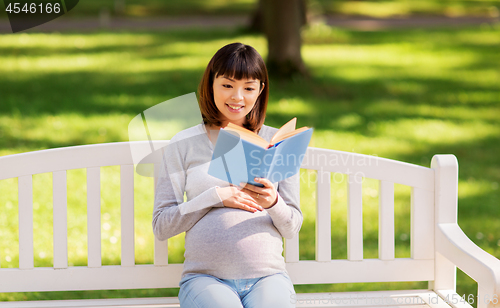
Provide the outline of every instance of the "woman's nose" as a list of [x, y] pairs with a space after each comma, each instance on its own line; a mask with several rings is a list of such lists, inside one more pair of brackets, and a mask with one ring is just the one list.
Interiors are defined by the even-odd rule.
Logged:
[[240, 89], [235, 88], [234, 93], [233, 91], [232, 99], [235, 101], [241, 101], [243, 98], [242, 90]]

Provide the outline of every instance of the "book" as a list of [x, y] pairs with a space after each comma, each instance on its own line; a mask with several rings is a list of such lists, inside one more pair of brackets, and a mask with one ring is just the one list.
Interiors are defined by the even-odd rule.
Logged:
[[295, 129], [297, 118], [293, 118], [279, 129], [269, 142], [251, 131], [239, 126], [230, 123], [224, 128], [220, 130], [208, 171], [210, 175], [238, 186], [241, 182], [263, 187], [263, 185], [254, 181], [255, 177], [268, 179], [273, 183], [281, 181], [298, 173], [314, 130], [308, 127]]

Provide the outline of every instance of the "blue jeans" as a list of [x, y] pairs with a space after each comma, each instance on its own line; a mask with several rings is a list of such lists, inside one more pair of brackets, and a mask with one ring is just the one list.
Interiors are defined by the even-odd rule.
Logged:
[[220, 279], [210, 275], [202, 274], [189, 274], [182, 278], [180, 282], [179, 300], [182, 308], [258, 308], [280, 308], [295, 307], [294, 301], [292, 297], [295, 293], [292, 282], [286, 274], [281, 273], [259, 278], [234, 280], [228, 279]]

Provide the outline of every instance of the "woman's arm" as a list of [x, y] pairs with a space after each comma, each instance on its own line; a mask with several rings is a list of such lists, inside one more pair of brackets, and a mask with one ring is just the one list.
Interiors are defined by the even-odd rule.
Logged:
[[291, 239], [299, 232], [303, 221], [303, 216], [300, 207], [300, 173], [299, 173], [278, 183], [278, 199], [276, 204], [267, 210], [268, 213], [271, 217], [275, 226], [284, 238]]
[[297, 234], [301, 227], [303, 219], [302, 213], [300, 209], [300, 186], [299, 181], [300, 177], [299, 173], [295, 175], [279, 182], [277, 192], [274, 186], [268, 179], [254, 179], [265, 186], [263, 188], [248, 184], [245, 185], [243, 190], [251, 196], [255, 202], [265, 208], [272, 219], [274, 225], [284, 238], [292, 238]]
[[188, 230], [193, 226], [213, 207], [223, 207], [222, 202], [217, 193], [215, 186], [201, 192], [194, 198], [188, 201], [184, 202], [184, 195], [186, 183], [186, 163], [181, 150], [182, 144], [172, 141], [164, 150], [161, 171], [157, 178], [152, 225], [155, 236], [160, 240], [164, 240]]

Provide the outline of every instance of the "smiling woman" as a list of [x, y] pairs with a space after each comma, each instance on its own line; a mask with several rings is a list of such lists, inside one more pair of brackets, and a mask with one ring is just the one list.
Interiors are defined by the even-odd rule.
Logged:
[[[185, 231], [185, 258], [179, 294], [179, 299], [182, 307], [204, 307], [209, 303], [218, 307], [294, 307], [289, 299], [295, 292], [285, 266], [282, 237], [291, 238], [298, 233], [303, 219], [299, 204], [299, 177], [294, 176], [275, 183], [262, 177], [254, 180], [263, 187], [248, 184], [237, 187], [228, 182], [209, 175], [208, 171], [219, 129], [231, 124], [250, 129], [269, 142], [277, 129], [263, 125], [268, 101], [267, 72], [263, 59], [253, 47], [239, 43], [233, 43], [223, 47], [212, 57], [204, 73], [199, 89], [200, 95], [199, 104], [204, 123], [191, 127], [176, 134], [165, 149], [161, 172], [156, 189], [153, 219], [153, 230], [158, 240], [165, 240]], [[185, 194], [188, 200], [183, 200]]]

